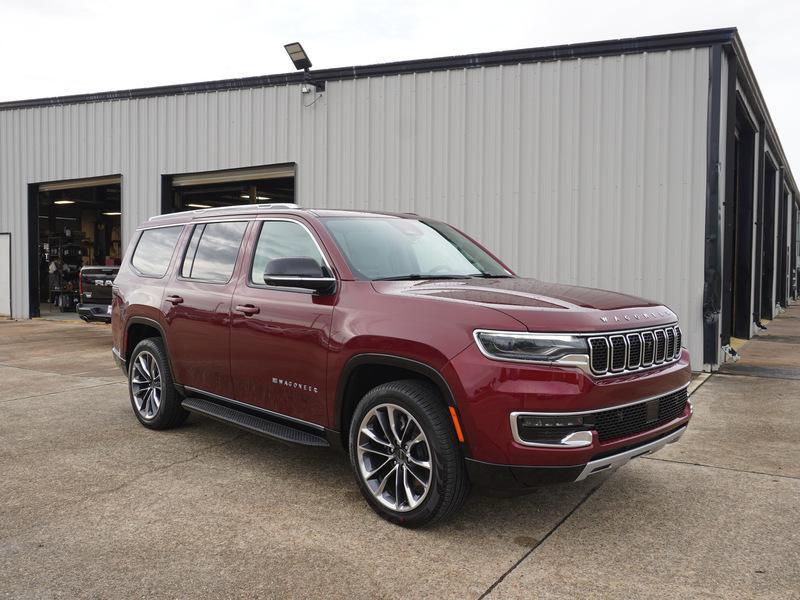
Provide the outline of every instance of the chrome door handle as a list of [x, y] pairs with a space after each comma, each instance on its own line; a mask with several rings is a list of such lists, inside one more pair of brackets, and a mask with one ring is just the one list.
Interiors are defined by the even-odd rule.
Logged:
[[176, 305], [180, 304], [184, 302], [184, 300], [181, 296], [175, 295], [170, 295], [166, 297], [167, 301], [174, 305]]
[[246, 316], [251, 316], [259, 313], [261, 309], [251, 304], [244, 305], [237, 305], [235, 308], [236, 311], [242, 313]]

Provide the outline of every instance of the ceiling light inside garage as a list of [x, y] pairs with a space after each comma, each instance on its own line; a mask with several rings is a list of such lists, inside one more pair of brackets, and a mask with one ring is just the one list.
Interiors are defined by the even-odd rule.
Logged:
[[72, 200], [64, 199], [60, 199], [62, 200], [58, 200], [54, 201], [54, 204], [59, 205], [67, 205], [76, 203]]
[[114, 211], [110, 211], [108, 212], [104, 212], [101, 214], [108, 216], [120, 216], [121, 214], [121, 212]]
[[210, 208], [211, 206], [206, 204], [194, 203], [187, 203], [186, 206], [192, 208]]

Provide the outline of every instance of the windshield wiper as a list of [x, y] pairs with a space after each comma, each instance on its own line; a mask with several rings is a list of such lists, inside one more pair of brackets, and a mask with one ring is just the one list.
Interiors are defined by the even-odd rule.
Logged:
[[415, 280], [437, 280], [460, 279], [468, 279], [471, 277], [467, 275], [429, 275], [425, 276], [418, 274], [409, 274], [403, 275], [386, 277], [373, 279], [373, 281], [392, 281]]
[[482, 274], [478, 274], [471, 276], [474, 278], [509, 278], [512, 276], [510, 275], [504, 274], [500, 274], [480, 273]]

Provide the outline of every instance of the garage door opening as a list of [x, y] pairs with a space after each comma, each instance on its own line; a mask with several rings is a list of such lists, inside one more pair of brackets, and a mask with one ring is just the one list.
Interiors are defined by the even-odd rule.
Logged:
[[167, 213], [244, 204], [295, 203], [295, 165], [292, 163], [249, 168], [165, 176], [162, 185], [162, 213]]
[[29, 186], [30, 302], [30, 316], [35, 317], [77, 319], [77, 306], [80, 302], [80, 268], [87, 266], [119, 266], [123, 250], [121, 236], [121, 176], [106, 177], [35, 184]]
[[751, 335], [751, 326], [753, 319], [751, 287], [753, 272], [752, 250], [753, 246], [753, 221], [754, 207], [753, 186], [755, 171], [755, 139], [756, 129], [746, 110], [741, 103], [737, 102], [733, 150], [733, 173], [732, 188], [725, 205], [724, 260], [725, 265], [723, 283], [725, 294], [723, 301], [722, 346], [730, 344], [731, 338], [749, 339]]
[[765, 171], [764, 182], [762, 232], [762, 269], [760, 286], [761, 302], [761, 318], [769, 320], [774, 317], [774, 292], [776, 215], [775, 211], [776, 205], [776, 195], [779, 177], [779, 170], [768, 153], [765, 157]]

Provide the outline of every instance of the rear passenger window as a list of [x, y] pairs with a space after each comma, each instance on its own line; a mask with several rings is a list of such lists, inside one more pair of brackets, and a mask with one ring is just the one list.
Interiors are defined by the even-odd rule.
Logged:
[[181, 275], [186, 278], [219, 283], [224, 283], [229, 281], [233, 272], [245, 230], [248, 222], [225, 222], [196, 225], [187, 248], [181, 270]]
[[172, 254], [184, 225], [177, 226], [149, 229], [142, 232], [131, 260], [132, 265], [141, 275], [152, 277], [162, 277], [166, 274]]

